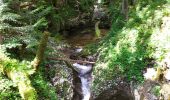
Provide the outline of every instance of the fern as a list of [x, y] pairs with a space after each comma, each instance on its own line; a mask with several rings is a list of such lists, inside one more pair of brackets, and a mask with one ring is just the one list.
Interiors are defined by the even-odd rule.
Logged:
[[39, 19], [34, 25], [33, 24], [34, 28], [40, 29], [38, 28], [41, 28], [46, 27], [48, 23], [46, 19], [44, 18]]
[[15, 31], [13, 27], [16, 26], [20, 26], [18, 25], [23, 24], [18, 20], [21, 19], [21, 16], [16, 13], [13, 13], [12, 9], [10, 9], [8, 4], [10, 3], [3, 3], [0, 7], [0, 19], [1, 17], [0, 22], [0, 32], [3, 33], [11, 33]]
[[0, 5], [0, 14], [4, 13], [5, 12], [10, 10], [8, 7], [7, 3], [3, 3], [5, 4]]

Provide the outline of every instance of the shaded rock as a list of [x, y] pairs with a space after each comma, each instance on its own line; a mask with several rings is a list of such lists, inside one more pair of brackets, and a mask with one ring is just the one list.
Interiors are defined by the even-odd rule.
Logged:
[[125, 82], [123, 82], [118, 85], [112, 86], [112, 87], [105, 90], [98, 95], [94, 100], [134, 100], [133, 93], [132, 95], [131, 89], [129, 84]]

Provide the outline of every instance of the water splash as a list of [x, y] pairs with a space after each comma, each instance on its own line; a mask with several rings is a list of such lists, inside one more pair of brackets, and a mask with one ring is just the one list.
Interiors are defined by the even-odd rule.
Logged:
[[88, 65], [90, 66], [81, 65], [77, 63], [74, 63], [73, 65], [75, 70], [81, 75], [85, 75], [87, 73], [92, 70], [92, 66]]
[[75, 70], [79, 73], [79, 77], [81, 81], [81, 88], [83, 96], [83, 99], [81, 100], [89, 100], [91, 96], [90, 85], [91, 79], [92, 65], [89, 65], [87, 66], [76, 63], [73, 64]]
[[83, 100], [89, 100], [91, 95], [90, 90], [90, 83], [87, 81], [89, 80], [83, 77], [80, 77], [82, 84], [82, 88], [83, 96]]

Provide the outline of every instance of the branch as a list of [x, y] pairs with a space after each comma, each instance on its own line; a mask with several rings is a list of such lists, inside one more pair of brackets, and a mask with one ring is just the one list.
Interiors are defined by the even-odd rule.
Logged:
[[58, 60], [71, 62], [82, 63], [91, 64], [95, 64], [95, 62], [86, 61], [78, 60], [69, 59], [63, 58], [53, 58], [50, 57], [46, 59], [53, 60]]

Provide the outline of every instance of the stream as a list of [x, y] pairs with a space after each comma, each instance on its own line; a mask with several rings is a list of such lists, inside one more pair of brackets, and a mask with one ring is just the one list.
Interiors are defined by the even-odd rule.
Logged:
[[52, 59], [61, 62], [61, 68], [59, 64], [55, 66], [57, 70], [55, 77], [52, 78], [52, 84], [57, 87], [57, 95], [58, 93], [60, 99], [63, 100], [135, 100], [134, 98], [133, 91], [130, 85], [125, 79], [119, 78], [108, 84], [103, 84], [104, 90], [103, 88], [97, 96], [96, 92], [91, 90], [92, 86], [93, 79], [92, 75], [96, 58], [96, 54], [90, 55], [85, 54], [82, 52], [86, 46], [93, 43], [94, 45], [102, 39], [107, 34], [109, 30], [107, 29], [100, 29], [101, 33], [101, 37], [96, 39], [95, 34], [95, 30], [92, 28], [87, 28], [83, 29], [75, 29], [75, 31], [70, 31], [65, 35], [64, 36], [64, 41], [67, 41], [63, 44], [68, 44], [68, 45], [56, 50], [62, 55], [61, 58], [57, 59]]
[[[73, 73], [73, 87], [74, 85], [73, 92], [73, 96], [72, 100], [91, 100], [92, 98], [91, 92], [90, 87], [91, 89], [92, 78], [93, 64], [86, 63], [82, 63], [76, 62], [72, 64], [73, 68], [74, 68]], [[70, 54], [69, 58], [75, 60], [77, 60], [88, 61], [96, 59], [91, 55], [90, 55], [86, 57], [82, 57], [78, 55], [81, 55], [81, 52], [86, 45], [97, 42], [98, 40], [95, 36], [95, 30], [90, 28], [89, 28], [82, 30], [82, 29], [74, 31], [72, 31], [65, 37], [67, 42], [71, 47], [72, 48], [74, 49], [74, 53]], [[101, 36], [105, 36], [108, 31], [107, 29], [101, 29]]]
[[[96, 21], [95, 27], [82, 29], [82, 28], [71, 31], [69, 31], [66, 35], [66, 39], [70, 46], [72, 46], [73, 49], [74, 47], [74, 53], [69, 56], [69, 58], [74, 60], [90, 61], [90, 60], [94, 61], [96, 58], [91, 55], [90, 55], [86, 57], [78, 56], [81, 55], [81, 51], [83, 50], [83, 47], [87, 45], [92, 43], [96, 43], [99, 39], [100, 38], [96, 36], [99, 35], [100, 35], [101, 38], [105, 36], [107, 34], [108, 30], [109, 29], [99, 29], [99, 25], [100, 21], [98, 21], [98, 25]], [[93, 66], [95, 65], [88, 63], [80, 63], [76, 62], [72, 64], [73, 70], [73, 96], [72, 100], [91, 100], [93, 99], [91, 94], [91, 90], [92, 76]], [[93, 19], [97, 18], [98, 19], [102, 18], [104, 16], [104, 12], [99, 10], [99, 7], [98, 9], [96, 5], [95, 7], [93, 17]], [[98, 34], [95, 30], [100, 31]], [[100, 1], [99, 3], [101, 3]]]

